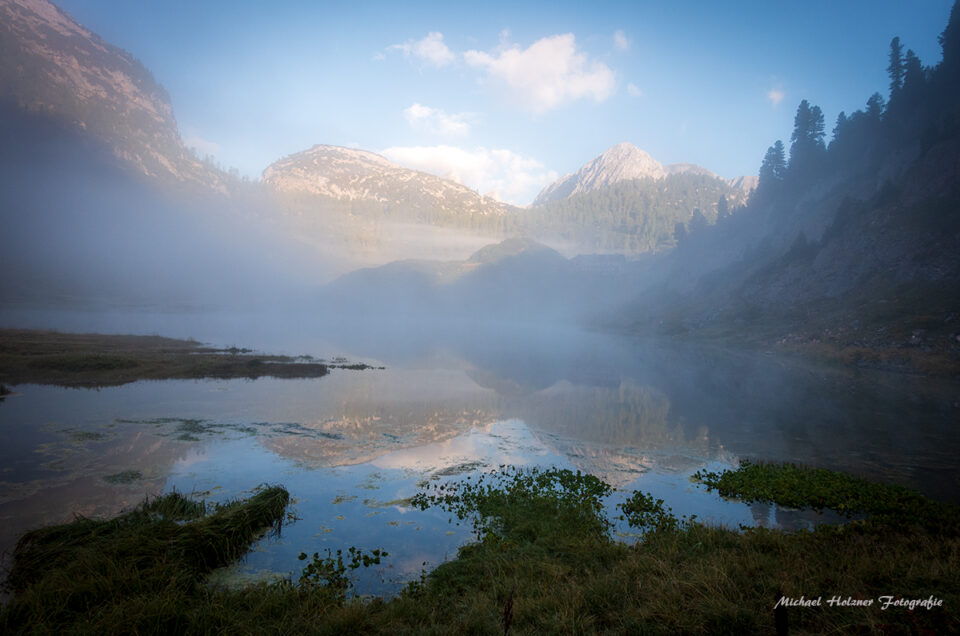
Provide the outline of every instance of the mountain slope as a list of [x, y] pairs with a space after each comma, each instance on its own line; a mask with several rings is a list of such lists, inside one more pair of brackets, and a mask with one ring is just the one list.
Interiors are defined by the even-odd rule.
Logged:
[[459, 217], [466, 219], [476, 216], [502, 216], [511, 211], [512, 207], [480, 194], [456, 182], [418, 171], [403, 168], [372, 152], [328, 145], [316, 145], [308, 150], [286, 157], [270, 165], [263, 173], [262, 181], [280, 193], [311, 196], [343, 202], [364, 203], [394, 215], [405, 216], [413, 220], [425, 220], [435, 217]]
[[[703, 167], [688, 163], [678, 163], [664, 166], [644, 151], [629, 143], [624, 142], [611, 147], [599, 156], [584, 165], [578, 171], [566, 175], [543, 189], [533, 202], [534, 207], [602, 189], [620, 182], [637, 179], [661, 180], [669, 175], [688, 174], [707, 176], [718, 179], [717, 175]], [[752, 177], [739, 177], [726, 183], [734, 188], [742, 189], [744, 184], [750, 185]], [[746, 196], [738, 197], [738, 203], [745, 202]], [[748, 189], [743, 195], [750, 194]]]
[[168, 96], [146, 68], [128, 53], [104, 41], [47, 0], [0, 0], [0, 99], [31, 112], [44, 114], [103, 141], [114, 153], [145, 175], [184, 182], [218, 185], [222, 176], [195, 159], [182, 143]]
[[531, 322], [542, 326], [543, 321], [574, 321], [603, 307], [609, 307], [624, 293], [633, 287], [637, 278], [637, 266], [623, 259], [615, 260], [590, 257], [565, 258], [555, 250], [529, 239], [513, 238], [482, 248], [467, 259], [456, 261], [406, 260], [350, 272], [326, 286], [320, 297], [321, 307], [338, 316], [389, 316], [391, 321], [404, 320], [420, 326], [452, 320], [460, 325], [485, 321]]
[[[885, 107], [879, 94], [869, 98], [867, 110], [841, 117], [829, 146], [820, 141], [792, 147], [788, 164], [766, 171], [749, 206], [726, 222], [703, 230], [658, 264], [658, 286], [652, 286], [623, 313], [637, 330], [729, 338], [825, 355], [846, 363], [943, 374], [960, 374], [960, 40], [960, 2], [942, 36], [944, 59], [938, 66], [910, 75], [892, 95]], [[799, 116], [793, 138], [804, 138], [803, 120]], [[804, 99], [797, 113], [811, 108]]]

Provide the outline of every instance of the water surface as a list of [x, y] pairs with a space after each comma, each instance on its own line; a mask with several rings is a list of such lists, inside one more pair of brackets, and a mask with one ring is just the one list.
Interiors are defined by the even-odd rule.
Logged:
[[[163, 335], [192, 336], [221, 346], [244, 345], [290, 354], [335, 355], [385, 365], [385, 370], [338, 371], [314, 380], [147, 381], [96, 390], [23, 385], [0, 408], [0, 549], [9, 550], [24, 529], [81, 515], [109, 515], [171, 489], [218, 501], [245, 495], [261, 484], [282, 484], [292, 493], [295, 522], [285, 524], [281, 535], [266, 537], [241, 564], [220, 575], [222, 581], [299, 575], [298, 553], [352, 547], [387, 549], [391, 556], [358, 579], [362, 593], [386, 593], [454, 555], [471, 534], [439, 511], [413, 509], [407, 501], [425, 482], [463, 478], [505, 464], [567, 467], [598, 475], [620, 491], [611, 498], [611, 507], [634, 488], [652, 492], [676, 512], [735, 527], [740, 523], [803, 528], [821, 519], [816, 514], [720, 500], [689, 480], [696, 470], [729, 468], [745, 458], [800, 462], [910, 485], [938, 498], [959, 501], [960, 485], [956, 463], [960, 442], [953, 425], [960, 411], [954, 386], [916, 377], [845, 373], [753, 352], [732, 351], [571, 331], [421, 329], [313, 331], [299, 323], [297, 329], [242, 331], [215, 339], [217, 329], [186, 320], [168, 323]], [[622, 523], [613, 530], [626, 541], [635, 539]]]

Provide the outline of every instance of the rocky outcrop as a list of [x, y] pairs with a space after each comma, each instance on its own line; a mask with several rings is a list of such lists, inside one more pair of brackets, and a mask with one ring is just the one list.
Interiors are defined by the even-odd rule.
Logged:
[[133, 165], [137, 171], [150, 176], [217, 186], [221, 176], [195, 159], [182, 143], [168, 96], [146, 68], [128, 53], [104, 41], [47, 0], [0, 0], [0, 99], [34, 113], [40, 113], [88, 134], [108, 147], [118, 157]]

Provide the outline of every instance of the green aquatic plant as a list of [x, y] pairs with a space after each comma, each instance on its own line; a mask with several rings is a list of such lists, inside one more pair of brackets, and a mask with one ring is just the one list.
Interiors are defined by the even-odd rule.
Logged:
[[521, 468], [502, 466], [499, 469], [455, 482], [433, 482], [411, 499], [413, 505], [422, 509], [438, 507], [454, 514], [458, 520], [470, 522], [478, 538], [486, 540], [501, 539], [527, 540], [563, 533], [576, 534], [585, 533], [603, 535], [611, 524], [602, 513], [604, 499], [612, 492], [612, 488], [597, 477], [564, 469]]
[[659, 531], [676, 531], [695, 521], [696, 515], [679, 519], [672, 513], [672, 509], [666, 506], [663, 499], [655, 499], [652, 495], [639, 491], [635, 491], [628, 499], [616, 506], [623, 512], [619, 519], [625, 520], [631, 527]]
[[[351, 545], [345, 555], [342, 549], [337, 549], [335, 553], [328, 549], [325, 557], [321, 557], [318, 552], [314, 552], [311, 559], [303, 569], [298, 583], [301, 587], [313, 590], [322, 589], [331, 595], [337, 602], [342, 604], [345, 600], [348, 591], [353, 589], [353, 581], [349, 573], [360, 568], [380, 564], [382, 558], [390, 555], [385, 550], [377, 549], [367, 552]], [[302, 561], [308, 559], [308, 554], [301, 552], [298, 558]]]
[[818, 511], [829, 509], [849, 517], [856, 515], [868, 515], [873, 523], [907, 527], [919, 524], [934, 532], [956, 532], [960, 526], [960, 517], [956, 507], [934, 501], [904, 486], [874, 482], [839, 472], [790, 464], [742, 461], [738, 468], [720, 473], [705, 471], [696, 472], [693, 478], [712, 490], [716, 490], [721, 496], [734, 498], [747, 502], [765, 502], [793, 508], [811, 508]]

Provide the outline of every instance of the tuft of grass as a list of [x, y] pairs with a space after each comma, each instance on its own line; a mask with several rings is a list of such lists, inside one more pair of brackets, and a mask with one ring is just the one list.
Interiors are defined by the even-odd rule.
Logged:
[[166, 632], [184, 627], [193, 599], [202, 594], [204, 577], [213, 569], [239, 558], [266, 528], [279, 526], [289, 499], [286, 489], [268, 486], [246, 500], [218, 506], [209, 512], [205, 504], [192, 501], [175, 492], [144, 503], [130, 512], [109, 520], [78, 518], [69, 523], [30, 531], [18, 541], [6, 585], [15, 595], [0, 613], [0, 632], [20, 633], [28, 630], [98, 632]]

